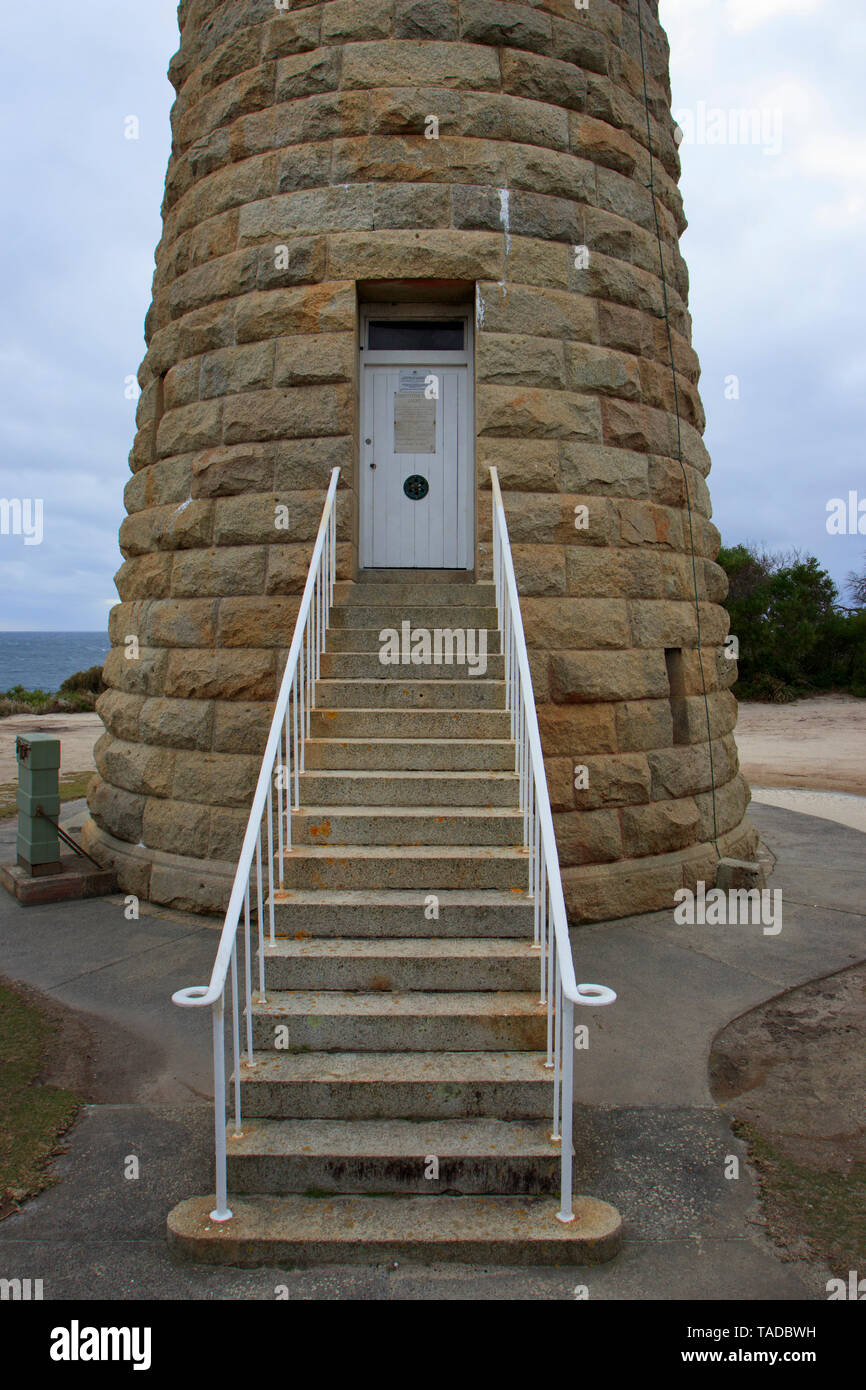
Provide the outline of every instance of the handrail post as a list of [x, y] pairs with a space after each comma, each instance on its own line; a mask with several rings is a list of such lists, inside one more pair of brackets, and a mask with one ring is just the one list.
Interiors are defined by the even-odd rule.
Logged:
[[215, 1173], [216, 1207], [210, 1213], [211, 1220], [218, 1222], [229, 1220], [233, 1214], [227, 1203], [226, 1102], [225, 1054], [224, 1037], [224, 990], [212, 1004], [214, 1072]]
[[557, 1217], [562, 1223], [570, 1223], [574, 1218], [572, 1197], [573, 1133], [574, 1004], [571, 1000], [563, 997], [561, 1128], [561, 1205]]

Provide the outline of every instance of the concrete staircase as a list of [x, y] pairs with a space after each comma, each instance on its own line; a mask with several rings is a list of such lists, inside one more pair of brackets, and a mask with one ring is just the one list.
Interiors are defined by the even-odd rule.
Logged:
[[[176, 1249], [195, 1258], [245, 1264], [368, 1261], [385, 1258], [513, 1263], [585, 1263], [607, 1259], [618, 1249], [621, 1222], [613, 1207], [591, 1198], [577, 1198], [573, 1223], [557, 1221], [560, 1150], [550, 1137], [553, 1088], [546, 1062], [546, 1011], [539, 1001], [540, 954], [532, 946], [532, 909], [493, 587], [432, 574], [380, 572], [337, 587], [292, 831], [293, 847], [284, 854], [284, 887], [274, 895], [278, 941], [265, 949], [266, 997], [253, 1006], [254, 1068], [242, 1067], [243, 1134], [228, 1133], [228, 1172], [233, 1220], [209, 1221], [210, 1199], [191, 1199], [170, 1214], [169, 1236]], [[487, 669], [473, 678], [466, 665], [383, 666], [380, 633], [409, 619], [413, 629], [483, 629], [487, 635]]]

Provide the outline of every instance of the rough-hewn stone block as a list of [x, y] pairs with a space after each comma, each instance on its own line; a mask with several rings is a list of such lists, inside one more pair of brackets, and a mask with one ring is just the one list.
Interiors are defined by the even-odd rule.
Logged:
[[91, 815], [98, 826], [119, 839], [138, 844], [142, 836], [142, 819], [146, 802], [144, 797], [132, 794], [118, 787], [112, 786], [100, 779], [95, 779], [88, 791], [88, 804]]
[[202, 550], [180, 553], [176, 556], [172, 579], [172, 594], [178, 597], [189, 597], [199, 595], [218, 596], [247, 593], [253, 594], [262, 592], [266, 565], [266, 553], [264, 548], [246, 544], [239, 547], [223, 546]]
[[164, 687], [167, 696], [182, 699], [209, 700], [213, 699], [272, 700], [274, 695], [274, 657], [271, 651], [176, 651], [169, 652]]
[[513, 384], [560, 388], [565, 386], [562, 344], [548, 338], [536, 338], [521, 334], [500, 334], [484, 333], [479, 336], [477, 352], [477, 380], [495, 384]]
[[219, 645], [227, 648], [274, 647], [285, 648], [290, 644], [300, 604], [298, 599], [269, 597], [239, 597], [222, 599], [219, 605]]
[[498, 89], [500, 79], [499, 64], [495, 53], [481, 45], [402, 40], [353, 44], [345, 50], [343, 66], [343, 87], [348, 88], [375, 88], [405, 85], [434, 85], [478, 91]]
[[94, 750], [94, 757], [99, 773], [106, 782], [136, 794], [162, 796], [168, 794], [173, 774], [175, 754], [173, 750], [153, 748], [139, 743], [130, 743], [105, 734], [97, 741]]
[[223, 422], [225, 444], [253, 441], [345, 434], [352, 429], [354, 402], [348, 389], [342, 386], [322, 385], [258, 392], [249, 392], [225, 399]]
[[309, 335], [290, 335], [278, 341], [274, 381], [276, 386], [321, 384], [351, 380], [354, 374], [355, 344], [353, 335], [346, 333], [324, 333]]
[[627, 647], [629, 643], [628, 609], [624, 600], [560, 597], [525, 597], [521, 603], [528, 646], [545, 648], [552, 652], [577, 651]]
[[222, 700], [214, 703], [213, 747], [215, 751], [259, 755], [263, 753], [272, 718], [272, 712], [265, 703], [231, 702]]
[[201, 361], [200, 394], [203, 399], [270, 387], [273, 377], [274, 351], [273, 344], [265, 342], [241, 347], [227, 348], [204, 356]]
[[569, 110], [583, 110], [586, 99], [586, 80], [584, 74], [569, 62], [506, 48], [501, 55], [503, 89], [511, 94], [545, 102]]
[[175, 748], [198, 749], [208, 749], [211, 743], [213, 722], [213, 706], [211, 702], [201, 700], [153, 698], [145, 701], [142, 707], [140, 722], [140, 738], [145, 743]]
[[183, 799], [163, 799], [151, 798], [146, 801], [143, 817], [141, 838], [144, 845], [149, 848], [203, 859], [207, 856], [210, 838], [211, 811], [208, 807], [189, 804], [191, 800], [184, 795]]
[[601, 418], [598, 402], [592, 397], [571, 392], [514, 386], [505, 387], [481, 384], [477, 392], [477, 428], [480, 435], [526, 435], [532, 438], [585, 439], [601, 441]]
[[193, 457], [191, 490], [194, 497], [211, 498], [271, 490], [274, 474], [273, 447], [266, 444], [242, 444], [205, 451]]
[[563, 867], [581, 864], [613, 862], [621, 858], [623, 853], [623, 845], [618, 814], [615, 810], [578, 810], [568, 813], [553, 815], [560, 861]]
[[557, 491], [560, 446], [557, 440], [538, 440], [494, 438], [486, 437], [477, 440], [476, 452], [479, 486], [488, 491], [490, 487], [489, 468], [494, 465], [497, 469], [502, 490], [533, 493]]
[[173, 795], [186, 801], [210, 806], [215, 805], [248, 807], [251, 803], [260, 768], [258, 759], [252, 755], [188, 752], [180, 751], [176, 754], [173, 785]]
[[560, 477], [563, 489], [579, 493], [616, 496], [639, 499], [648, 497], [647, 456], [622, 449], [614, 449], [596, 444], [586, 444], [565, 440], [561, 447]]
[[616, 724], [613, 704], [594, 704], [561, 706], [549, 704], [538, 707], [540, 733], [545, 756], [567, 755], [579, 762], [589, 753], [614, 753], [617, 747]]
[[591, 342], [597, 339], [597, 307], [593, 300], [553, 289], [533, 290], [513, 284], [504, 289], [500, 283], [479, 285], [479, 318], [482, 331], [525, 334], [555, 338], [574, 339]]
[[668, 694], [668, 681], [662, 652], [600, 651], [583, 650], [579, 652], [554, 652], [551, 657], [551, 673], [553, 697], [558, 703], [584, 703], [602, 701], [633, 700], [659, 698]]
[[292, 333], [313, 333], [352, 329], [355, 317], [355, 287], [346, 283], [326, 283], [314, 286], [296, 287], [248, 295], [238, 307], [236, 318], [237, 342], [243, 343], [275, 338]]

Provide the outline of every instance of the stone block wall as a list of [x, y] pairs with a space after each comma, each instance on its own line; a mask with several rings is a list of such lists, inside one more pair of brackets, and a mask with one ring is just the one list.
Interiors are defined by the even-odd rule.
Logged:
[[[499, 468], [514, 549], [570, 911], [576, 921], [666, 906], [675, 887], [713, 874], [717, 850], [748, 858], [755, 848], [733, 736], [735, 666], [723, 657], [725, 584], [706, 482], [709, 466], [679, 239], [685, 226], [670, 101], [667, 42], [653, 0], [642, 0], [657, 213], [662, 238], [683, 456], [682, 468], [653, 207], [636, 0], [594, 0], [582, 11], [570, 0], [328, 0], [277, 11], [273, 0], [181, 0], [181, 46], [169, 70], [178, 93], [135, 436], [110, 653], [87, 847], [115, 868], [127, 890], [175, 906], [217, 910], [224, 903], [332, 466], [342, 467], [338, 512], [341, 578], [357, 572], [357, 332], [359, 299], [372, 281], [416, 282], [418, 295], [461, 284], [476, 300], [476, 573], [490, 574], [490, 463]], [[715, 826], [693, 588], [693, 541], [716, 785]], [[673, 693], [664, 651], [680, 651], [680, 690]], [[575, 788], [575, 766], [587, 768], [588, 786]], [[438, 139], [426, 138], [429, 116], [438, 118]]]

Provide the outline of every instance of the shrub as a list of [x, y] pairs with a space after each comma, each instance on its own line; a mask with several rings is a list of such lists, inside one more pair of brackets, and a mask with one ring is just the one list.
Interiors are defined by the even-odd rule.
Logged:
[[78, 672], [67, 678], [60, 686], [59, 693], [72, 692], [89, 692], [97, 695], [102, 693], [106, 688], [102, 678], [102, 666], [94, 666], [84, 671]]

